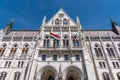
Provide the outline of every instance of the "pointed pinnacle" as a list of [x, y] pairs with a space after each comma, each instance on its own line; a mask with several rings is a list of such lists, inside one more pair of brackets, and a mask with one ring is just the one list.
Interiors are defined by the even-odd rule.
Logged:
[[117, 23], [113, 21], [113, 20], [110, 16], [110, 19], [112, 26], [117, 25]]
[[14, 22], [14, 18], [12, 18], [10, 22], [9, 21], [8, 26], [12, 27]]

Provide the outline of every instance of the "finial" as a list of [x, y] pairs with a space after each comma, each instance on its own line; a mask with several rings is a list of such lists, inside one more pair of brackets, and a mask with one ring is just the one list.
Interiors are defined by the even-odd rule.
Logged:
[[81, 30], [82, 28], [82, 27], [80, 23], [80, 20], [78, 16], [76, 16], [76, 21], [78, 26], [79, 24], [80, 28]]
[[76, 20], [77, 24], [80, 24], [80, 21], [78, 16], [76, 16]]
[[46, 24], [46, 16], [44, 16], [42, 24]]
[[64, 9], [60, 8], [60, 11]]

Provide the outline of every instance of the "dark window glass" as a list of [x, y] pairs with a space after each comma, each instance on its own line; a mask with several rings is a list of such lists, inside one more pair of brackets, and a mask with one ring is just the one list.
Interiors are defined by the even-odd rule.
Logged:
[[42, 55], [42, 60], [46, 60], [46, 55]]
[[68, 60], [68, 58], [69, 60], [68, 55], [64, 55], [64, 60]]
[[76, 60], [80, 60], [80, 56], [79, 55], [75, 55], [76, 59]]
[[117, 61], [116, 63], [117, 67], [119, 67], [119, 63]]
[[5, 66], [6, 67], [10, 67], [11, 61], [6, 61]]
[[53, 60], [57, 60], [57, 55], [53, 55]]
[[102, 69], [102, 65], [100, 61], [99, 64]]
[[106, 67], [105, 62], [103, 62], [104, 69]]

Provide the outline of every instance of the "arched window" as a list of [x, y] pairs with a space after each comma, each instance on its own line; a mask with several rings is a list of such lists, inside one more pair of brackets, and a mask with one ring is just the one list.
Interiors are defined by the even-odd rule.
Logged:
[[106, 49], [108, 53], [109, 56], [111, 57], [115, 57], [115, 54], [113, 48], [110, 44], [107, 44], [106, 46], [107, 48]]
[[7, 45], [5, 44], [4, 43], [0, 49], [0, 57], [2, 57], [5, 51]]
[[57, 19], [55, 19], [55, 25], [60, 25], [60, 21], [57, 17]]
[[44, 40], [43, 46], [46, 48], [48, 48], [50, 44], [49, 36], [46, 36]]
[[65, 17], [65, 19], [63, 19], [63, 25], [68, 25], [68, 21]]
[[117, 77], [118, 79], [116, 80], [120, 80], [120, 73], [117, 73]]
[[63, 43], [63, 47], [67, 47], [68, 49], [69, 45], [69, 41], [67, 36], [64, 36]]
[[22, 52], [20, 56], [22, 58], [26, 58], [28, 51], [29, 47], [28, 49], [29, 45], [27, 44], [25, 44], [22, 50]]
[[103, 80], [110, 80], [109, 75], [109, 74], [105, 72], [105, 73], [102, 74], [103, 78]]
[[0, 72], [0, 80], [5, 80], [7, 73], [6, 72], [2, 72], [1, 74]]
[[73, 47], [79, 47], [79, 42], [76, 35], [72, 36]]
[[14, 80], [20, 80], [20, 72], [15, 72], [14, 76]]
[[59, 40], [55, 40], [54, 38], [53, 43], [53, 48], [58, 48], [59, 46]]
[[14, 58], [15, 54], [17, 50], [17, 46], [19, 45], [15, 44], [14, 44], [10, 52], [9, 57], [10, 58]]
[[120, 44], [118, 44], [118, 49], [120, 53]]
[[103, 57], [102, 49], [100, 45], [99, 44], [95, 44], [95, 48], [94, 48], [96, 56], [99, 58], [99, 57]]

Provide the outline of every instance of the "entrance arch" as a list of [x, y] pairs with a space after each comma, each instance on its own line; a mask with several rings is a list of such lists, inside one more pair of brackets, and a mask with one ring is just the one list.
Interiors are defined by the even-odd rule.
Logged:
[[47, 70], [43, 72], [41, 76], [41, 80], [55, 80], [55, 75], [53, 71], [51, 70]]
[[54, 67], [50, 65], [45, 65], [47, 66], [43, 66], [37, 73], [36, 78], [38, 80], [56, 80], [57, 78], [57, 71]]
[[70, 70], [70, 72], [69, 70], [66, 76], [66, 80], [80, 80], [80, 76], [78, 72], [79, 71], [74, 70]]
[[64, 71], [63, 76], [64, 74], [63, 78], [66, 80], [83, 80], [83, 76], [82, 72], [78, 67], [74, 66], [71, 66], [67, 67]]

